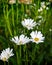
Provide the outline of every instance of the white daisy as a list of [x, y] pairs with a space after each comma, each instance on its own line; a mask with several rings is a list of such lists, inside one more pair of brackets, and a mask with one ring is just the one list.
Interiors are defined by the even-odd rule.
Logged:
[[45, 37], [44, 38], [40, 30], [38, 33], [37, 31], [34, 32], [33, 30], [30, 35], [31, 35], [32, 40], [30, 41], [37, 43], [37, 44], [41, 42], [43, 42]]
[[36, 21], [35, 23], [33, 19], [24, 19], [24, 21], [22, 21], [22, 25], [28, 29], [28, 30], [33, 29], [33, 27], [37, 26], [36, 25]]
[[22, 45], [27, 43], [30, 42], [30, 39], [26, 36], [22, 34], [18, 37], [20, 38], [17, 37], [19, 36], [17, 36], [13, 38], [12, 38], [11, 42], [12, 41], [18, 45]]
[[0, 60], [4, 61], [8, 61], [9, 58], [14, 55], [12, 51], [14, 50], [9, 48], [8, 48], [4, 50], [3, 50], [0, 56]]

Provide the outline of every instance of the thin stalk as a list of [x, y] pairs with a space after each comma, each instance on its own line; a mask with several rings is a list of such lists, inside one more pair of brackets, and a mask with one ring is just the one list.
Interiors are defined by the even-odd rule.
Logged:
[[8, 65], [9, 65], [9, 61], [8, 60]]
[[[31, 59], [30, 65], [32, 65], [32, 56]], [[32, 46], [32, 51], [33, 49], [33, 44]], [[33, 51], [32, 52], [33, 54]], [[31, 55], [32, 55], [32, 54], [31, 53]]]
[[27, 4], [26, 3], [26, 7], [25, 8], [27, 12], [28, 8]]
[[22, 55], [21, 50], [21, 44], [20, 46], [20, 51], [19, 49], [20, 53], [20, 65], [21, 65], [21, 61], [22, 63], [21, 58], [22, 57], [21, 53]]
[[19, 50], [17, 45], [14, 45], [14, 47], [16, 54], [16, 59], [17, 65], [21, 65], [21, 46]]
[[21, 45], [20, 47], [20, 59], [21, 57]]
[[13, 26], [15, 26], [14, 21], [14, 10], [13, 5], [11, 5], [12, 11], [12, 20]]
[[26, 61], [27, 63], [26, 59], [27, 61], [26, 51], [26, 44], [23, 49], [24, 53], [24, 57], [25, 65], [27, 65]]
[[21, 8], [22, 14], [22, 21], [24, 18], [23, 19], [24, 16], [24, 4], [21, 4]]
[[11, 5], [12, 11], [12, 22], [14, 29], [14, 35], [16, 35], [15, 27], [14, 20], [14, 10], [13, 5]]
[[[28, 45], [25, 45], [25, 49], [26, 55], [25, 53], [26, 57], [26, 61], [25, 65], [28, 65], [28, 54], [27, 49], [28, 51], [27, 46]], [[28, 34], [28, 29], [27, 32]]]
[[[44, 22], [46, 22], [46, 27], [48, 23], [46, 20], [47, 15], [47, 11], [45, 10], [41, 13], [43, 13], [44, 17], [43, 23]], [[43, 28], [45, 25], [44, 23], [41, 25], [42, 31], [42, 33], [43, 31], [45, 36], [45, 33], [43, 29]]]
[[[6, 17], [7, 15], [6, 22], [10, 35], [12, 36], [11, 28], [10, 25], [8, 13], [8, 4], [6, 6], [6, 10], [7, 14]], [[8, 2], [8, 0], [6, 1]]]
[[32, 65], [32, 59], [30, 62], [30, 65]]
[[19, 55], [19, 53], [20, 52], [16, 51], [17, 63], [17, 65], [21, 65], [21, 59]]
[[[26, 44], [23, 49], [24, 49], [25, 55], [24, 55], [26, 62], [25, 60], [25, 65], [28, 65], [27, 59], [28, 60], [27, 52], [26, 47], [27, 49]], [[23, 20], [24, 14], [24, 4], [21, 5], [21, 10], [23, 14], [22, 16], [22, 20]], [[26, 11], [27, 9], [27, 4], [26, 6]], [[24, 33], [25, 35], [25, 31], [24, 29]]]
[[[12, 37], [12, 33], [9, 20], [8, 13], [8, 4], [6, 5], [6, 9], [5, 11], [5, 6], [3, 2], [3, 10], [5, 22], [7, 27], [4, 29], [8, 29], [9, 32]], [[7, 32], [7, 31], [6, 30], [6, 32]]]
[[7, 20], [5, 16], [5, 18], [7, 27], [10, 34], [12, 37], [12, 33], [11, 28], [9, 23], [9, 19], [7, 17]]
[[[3, 9], [4, 19], [5, 17], [5, 6], [3, 2]], [[5, 25], [5, 32], [6, 34], [5, 34], [7, 38], [7, 34], [6, 31], [7, 33], [6, 23]]]
[[18, 58], [18, 52], [16, 51], [17, 63], [17, 65], [20, 65], [18, 61], [19, 61]]
[[16, 55], [16, 59], [17, 65], [18, 65], [18, 54], [17, 49], [17, 45], [14, 44], [14, 46], [13, 44]]
[[27, 52], [28, 54], [27, 50], [27, 46], [25, 44], [26, 50], [26, 64], [24, 65], [28, 65], [28, 57]]
[[16, 4], [17, 8], [17, 25], [18, 23], [18, 0]]
[[6, 65], [6, 62], [4, 60], [4, 65]]
[[34, 3], [34, 0], [32, 0], [32, 3]]
[[31, 56], [32, 54], [31, 59], [30, 65], [33, 65], [33, 60], [36, 60], [34, 59], [35, 57], [36, 47], [33, 43], [32, 46], [32, 52]]
[[[37, 10], [39, 9], [40, 5], [40, 0], [38, 0]], [[37, 12], [37, 17], [38, 15], [38, 11]]]
[[[18, 25], [18, 0], [16, 0], [16, 21], [17, 23], [16, 24]], [[16, 32], [18, 32], [17, 29]], [[18, 27], [17, 28], [18, 30]]]

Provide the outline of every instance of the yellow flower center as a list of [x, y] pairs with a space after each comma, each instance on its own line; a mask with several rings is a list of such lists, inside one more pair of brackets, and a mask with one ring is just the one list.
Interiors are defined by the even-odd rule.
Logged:
[[39, 38], [34, 38], [35, 41], [39, 41]]
[[31, 26], [27, 24], [26, 26], [28, 27], [32, 27]]
[[22, 42], [22, 41], [19, 42], [21, 46]]
[[5, 57], [1, 60], [6, 61], [7, 59]]
[[30, 26], [28, 24], [25, 26]]

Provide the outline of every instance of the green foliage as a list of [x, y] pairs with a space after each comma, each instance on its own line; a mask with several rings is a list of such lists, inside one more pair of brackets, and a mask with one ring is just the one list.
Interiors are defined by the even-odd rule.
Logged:
[[[35, 0], [34, 4], [35, 2], [36, 4], [36, 6], [33, 5], [33, 3], [28, 5], [29, 4], [18, 4], [18, 3], [11, 5], [12, 4], [8, 4], [8, 2], [4, 0], [5, 1], [1, 1], [0, 4], [0, 52], [3, 48], [4, 49], [8, 47], [10, 47], [14, 49], [14, 53], [15, 53], [14, 57], [10, 58], [9, 61], [9, 65], [11, 64], [14, 65], [24, 65], [22, 64], [27, 65], [52, 65], [52, 31], [49, 30], [52, 29], [52, 14], [51, 11], [52, 13], [52, 8], [50, 6], [52, 5], [47, 6], [49, 7], [49, 10], [45, 10], [41, 13], [38, 13], [38, 9], [40, 8], [40, 0], [37, 1]], [[30, 37], [29, 35], [32, 30], [29, 30], [28, 30], [21, 25], [22, 20], [24, 20], [26, 18], [30, 18], [34, 19], [38, 24], [39, 19], [36, 17], [41, 16], [42, 16], [44, 20], [42, 21], [40, 26], [36, 25], [38, 26], [36, 28], [35, 26], [33, 30], [35, 31], [36, 30], [40, 30], [43, 34], [45, 36], [45, 40], [44, 43], [41, 43], [37, 45], [37, 44], [31, 42], [25, 45], [22, 45], [18, 46], [18, 44], [16, 47], [15, 43], [14, 43], [10, 41], [11, 37], [13, 37], [17, 35], [19, 36], [19, 35], [23, 33], [24, 34]]]

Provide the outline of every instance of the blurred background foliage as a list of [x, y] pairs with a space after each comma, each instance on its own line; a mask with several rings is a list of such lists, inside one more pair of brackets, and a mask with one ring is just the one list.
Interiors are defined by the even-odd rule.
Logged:
[[[7, 4], [9, 3], [5, 0], [0, 0], [0, 52], [4, 49], [8, 47], [14, 48], [13, 43], [11, 43], [10, 38], [11, 37], [16, 36], [14, 35], [18, 35], [18, 36], [22, 33], [23, 33], [26, 35], [30, 36], [29, 35], [29, 34], [31, 31], [32, 30], [28, 31], [27, 31], [28, 30], [23, 28], [21, 24], [21, 21], [25, 18], [34, 18], [34, 21], [36, 16], [37, 16], [37, 9], [36, 11], [35, 13], [34, 8], [35, 10], [34, 6], [33, 9], [30, 7], [32, 5], [18, 4], [12, 4], [14, 5]], [[52, 65], [52, 31], [49, 30], [52, 29], [52, 4], [51, 6], [52, 2], [48, 7], [49, 7], [49, 10], [45, 13], [43, 13], [43, 15], [44, 19], [46, 15], [46, 20], [40, 25], [42, 26], [39, 26], [38, 30], [42, 31], [43, 35], [44, 33], [45, 38], [45, 42], [37, 45], [34, 43], [32, 44], [30, 43], [26, 45], [26, 50], [28, 53], [27, 54], [28, 60], [27, 60], [23, 57], [27, 56], [25, 54], [27, 53], [23, 51], [23, 47], [25, 46], [21, 46], [21, 52], [22, 50], [21, 55], [22, 55], [21, 60], [22, 58], [21, 62], [22, 60], [21, 64], [23, 65], [24, 64], [25, 65], [26, 62], [26, 65]], [[16, 62], [14, 62], [16, 58], [17, 57], [13, 57], [15, 58], [9, 59], [9, 64], [17, 65], [16, 64]], [[37, 3], [37, 5], [38, 7], [36, 8], [40, 7], [38, 5], [38, 1], [38, 0], [33, 1], [36, 3]], [[3, 65], [3, 63], [4, 62], [0, 61], [0, 65], [2, 64]], [[23, 15], [25, 14], [29, 14], [27, 16]], [[43, 1], [49, 1], [47, 0], [40, 0]], [[25, 30], [25, 32], [27, 32], [29, 33], [26, 33], [25, 34], [24, 31]], [[34, 28], [35, 31], [37, 28]], [[29, 11], [26, 11], [27, 10]]]

